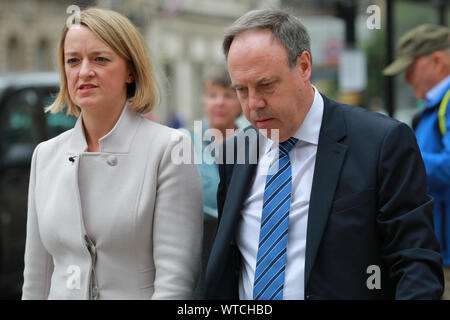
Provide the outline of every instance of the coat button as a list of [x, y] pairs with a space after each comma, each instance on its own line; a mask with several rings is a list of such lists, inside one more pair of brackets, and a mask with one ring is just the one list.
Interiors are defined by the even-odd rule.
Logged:
[[93, 284], [95, 285], [92, 285], [92, 298], [95, 300], [97, 300], [99, 295], [99, 293], [97, 285]]
[[112, 166], [116, 166], [117, 165], [117, 161], [118, 161], [116, 156], [112, 155], [110, 155], [107, 159], [107, 161], [108, 165]]

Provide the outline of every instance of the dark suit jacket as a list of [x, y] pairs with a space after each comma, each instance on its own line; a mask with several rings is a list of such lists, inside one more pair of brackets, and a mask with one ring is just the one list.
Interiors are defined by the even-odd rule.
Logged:
[[[439, 299], [443, 292], [442, 258], [439, 251], [439, 243], [434, 233], [432, 217], [433, 199], [426, 194], [426, 174], [422, 159], [413, 133], [408, 126], [393, 119], [355, 107], [343, 105], [324, 97], [324, 111], [318, 145], [308, 216], [305, 264], [305, 299]], [[218, 195], [219, 225], [207, 269], [205, 299], [238, 299], [238, 281], [241, 265], [240, 253], [235, 242], [235, 233], [244, 200], [248, 194], [257, 164], [219, 164], [220, 180]], [[367, 268], [372, 265], [380, 267], [381, 289], [368, 289], [367, 279], [375, 273]], [[245, 148], [249, 153], [246, 158], [258, 152], [256, 144], [247, 139]], [[236, 144], [237, 135], [224, 142]], [[224, 146], [223, 153], [224, 158], [228, 149]]]

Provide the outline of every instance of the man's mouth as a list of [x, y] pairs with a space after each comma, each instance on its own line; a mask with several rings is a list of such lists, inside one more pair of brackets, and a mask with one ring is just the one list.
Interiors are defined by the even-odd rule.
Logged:
[[256, 122], [256, 123], [261, 124], [267, 123], [269, 121], [273, 119], [274, 118], [259, 118], [261, 119], [257, 119]]

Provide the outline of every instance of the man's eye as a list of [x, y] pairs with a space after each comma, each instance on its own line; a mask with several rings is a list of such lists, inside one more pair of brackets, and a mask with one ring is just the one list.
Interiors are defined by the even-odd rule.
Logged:
[[95, 60], [99, 62], [105, 62], [109, 60], [103, 57], [97, 57]]

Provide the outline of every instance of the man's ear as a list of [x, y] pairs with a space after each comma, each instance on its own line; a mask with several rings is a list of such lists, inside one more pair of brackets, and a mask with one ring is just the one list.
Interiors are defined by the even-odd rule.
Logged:
[[305, 80], [309, 80], [311, 76], [311, 72], [312, 68], [311, 63], [311, 58], [310, 54], [306, 51], [304, 51], [299, 55], [297, 59], [296, 67], [296, 71], [301, 78]]
[[450, 58], [442, 51], [436, 51], [432, 53], [431, 57], [435, 67], [437, 67], [437, 72], [441, 73], [439, 72], [446, 73], [448, 76], [448, 72], [450, 69]]

